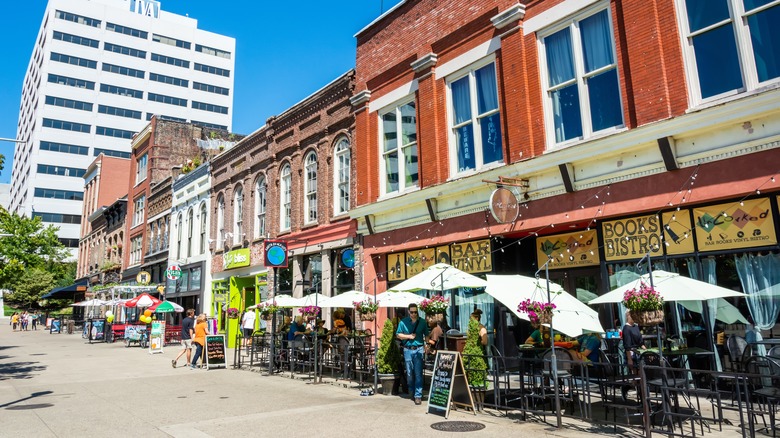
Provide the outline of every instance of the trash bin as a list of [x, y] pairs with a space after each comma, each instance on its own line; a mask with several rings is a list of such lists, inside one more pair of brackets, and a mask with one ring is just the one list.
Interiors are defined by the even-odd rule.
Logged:
[[68, 320], [67, 323], [67, 334], [73, 334], [75, 329], [75, 322], [72, 320]]

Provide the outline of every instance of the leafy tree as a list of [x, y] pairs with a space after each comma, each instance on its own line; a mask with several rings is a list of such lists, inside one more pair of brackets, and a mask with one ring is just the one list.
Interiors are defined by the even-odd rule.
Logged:
[[13, 292], [6, 297], [8, 304], [37, 308], [40, 297], [62, 282], [72, 281], [75, 274], [71, 263], [63, 263], [68, 255], [67, 250], [58, 239], [56, 226], [44, 226], [40, 217], [30, 218], [9, 212], [0, 206], [0, 231], [3, 235], [0, 239], [0, 288], [8, 289]]

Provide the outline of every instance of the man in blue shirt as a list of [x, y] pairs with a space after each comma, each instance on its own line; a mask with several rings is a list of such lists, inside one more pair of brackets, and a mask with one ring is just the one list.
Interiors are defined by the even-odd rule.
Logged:
[[577, 338], [577, 342], [579, 345], [579, 350], [576, 357], [573, 359], [582, 361], [599, 362], [599, 353], [601, 345], [601, 342], [597, 335], [590, 333], [581, 335]]
[[293, 341], [297, 335], [302, 335], [308, 333], [302, 316], [296, 316], [294, 321], [290, 327], [287, 337], [288, 341]]
[[399, 323], [396, 336], [401, 342], [403, 347], [403, 354], [408, 385], [414, 389], [413, 398], [416, 405], [421, 405], [423, 385], [424, 340], [428, 333], [428, 324], [420, 320], [417, 305], [413, 303], [408, 306], [409, 316], [402, 319]]

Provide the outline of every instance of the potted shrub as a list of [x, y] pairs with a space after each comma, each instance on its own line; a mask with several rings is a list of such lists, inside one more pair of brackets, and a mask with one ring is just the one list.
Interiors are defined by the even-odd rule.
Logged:
[[377, 309], [378, 311], [378, 306], [371, 298], [366, 298], [365, 300], [353, 302], [353, 306], [358, 313], [361, 321], [374, 321], [376, 314]]
[[384, 395], [390, 395], [396, 379], [400, 379], [399, 373], [401, 362], [401, 354], [395, 339], [395, 330], [392, 322], [389, 318], [385, 323], [383, 327], [376, 358], [376, 364]]
[[487, 388], [487, 365], [481, 343], [479, 332], [479, 322], [473, 318], [469, 320], [466, 343], [462, 352], [464, 366], [466, 375], [475, 404], [476, 410], [481, 410], [484, 403], [485, 395]]
[[631, 317], [637, 324], [644, 326], [650, 326], [659, 324], [664, 321], [663, 300], [659, 293], [650, 286], [642, 282], [638, 290], [634, 288], [626, 291], [624, 294], [623, 303], [625, 307], [629, 309]]

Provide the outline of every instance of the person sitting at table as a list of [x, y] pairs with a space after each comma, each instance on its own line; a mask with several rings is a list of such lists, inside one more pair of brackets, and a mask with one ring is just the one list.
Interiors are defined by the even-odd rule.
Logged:
[[288, 341], [295, 340], [296, 336], [308, 334], [310, 332], [306, 328], [304, 323], [303, 316], [296, 316], [295, 320], [290, 327], [287, 337]]
[[333, 336], [349, 336], [349, 330], [346, 326], [345, 322], [340, 319], [336, 319], [333, 324], [333, 329], [329, 332]]
[[641, 332], [632, 319], [629, 312], [626, 312], [626, 323], [622, 329], [622, 335], [623, 345], [626, 357], [626, 363], [633, 374], [638, 374], [638, 369], [637, 365], [639, 361], [639, 354], [637, 350], [643, 350], [647, 348], [644, 345]]
[[593, 333], [588, 333], [578, 336], [573, 346], [575, 349], [570, 351], [574, 360], [586, 362], [599, 362], [599, 353], [601, 345], [601, 341], [597, 335]]
[[321, 318], [317, 318], [315, 322], [314, 328], [311, 330], [318, 336], [323, 336], [327, 334], [327, 329], [325, 329], [324, 325], [325, 321]]
[[437, 323], [436, 320], [431, 318], [427, 320], [428, 325], [430, 329], [429, 335], [427, 337], [425, 346], [426, 348], [426, 353], [430, 355], [435, 355], [437, 350], [444, 349], [444, 332], [445, 322], [441, 322]]
[[544, 341], [543, 337], [546, 335], [549, 337], [549, 328], [545, 326], [539, 326], [532, 332], [530, 336], [526, 339], [525, 344], [533, 345], [538, 344], [542, 344]]
[[290, 329], [291, 321], [290, 317], [288, 316], [284, 316], [282, 325], [279, 328], [278, 332], [282, 334], [286, 337]]

